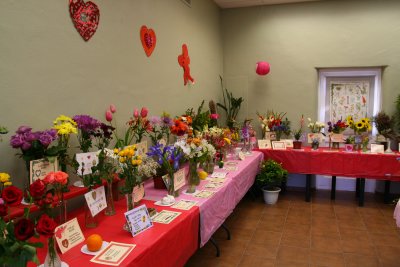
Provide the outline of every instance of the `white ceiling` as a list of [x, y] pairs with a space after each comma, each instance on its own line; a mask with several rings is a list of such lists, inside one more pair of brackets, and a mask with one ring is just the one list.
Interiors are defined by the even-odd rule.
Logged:
[[253, 6], [268, 5], [281, 4], [294, 3], [305, 2], [318, 1], [322, 1], [320, 0], [214, 0], [219, 7], [224, 8], [231, 8], [248, 7]]

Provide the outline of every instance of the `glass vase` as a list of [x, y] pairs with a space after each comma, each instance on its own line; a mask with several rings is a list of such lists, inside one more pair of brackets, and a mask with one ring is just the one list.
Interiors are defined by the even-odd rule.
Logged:
[[61, 267], [62, 263], [60, 258], [56, 249], [54, 236], [53, 236], [48, 239], [48, 244], [47, 253], [43, 266], [46, 267]]
[[96, 228], [98, 225], [98, 218], [97, 216], [93, 216], [86, 202], [85, 204], [85, 227], [88, 228]]
[[175, 196], [173, 197], [178, 197], [179, 195], [179, 190], [175, 190], [174, 181], [174, 171], [170, 171], [168, 177], [169, 175], [169, 182], [168, 191], [168, 195]]
[[107, 191], [106, 198], [107, 206], [105, 210], [105, 215], [108, 216], [112, 216], [116, 214], [114, 203], [112, 188], [112, 181], [107, 181]]
[[[134, 202], [132, 193], [127, 193], [129, 194], [125, 194], [126, 199], [127, 203], [127, 211], [129, 211], [133, 209], [134, 207]], [[131, 231], [131, 227], [129, 225], [127, 221], [126, 221], [123, 226], [123, 229], [129, 232]]]
[[341, 143], [337, 142], [332, 142], [332, 149], [339, 149], [339, 144]]
[[196, 187], [200, 184], [200, 179], [197, 170], [197, 166], [198, 166], [197, 162], [193, 161], [189, 161], [189, 169], [188, 184], [188, 188], [186, 192], [189, 193], [193, 193], [196, 191]]
[[212, 174], [214, 171], [215, 163], [213, 157], [208, 157], [206, 161], [203, 164], [203, 170], [209, 174]]
[[59, 224], [63, 224], [63, 223], [67, 222], [67, 201], [62, 197], [57, 201], [55, 209], [57, 213], [56, 216], [58, 219]]

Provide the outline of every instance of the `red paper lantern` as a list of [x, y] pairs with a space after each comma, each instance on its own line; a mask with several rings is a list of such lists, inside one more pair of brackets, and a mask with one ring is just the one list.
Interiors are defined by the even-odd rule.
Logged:
[[259, 61], [261, 62], [257, 62], [256, 67], [256, 73], [259, 75], [265, 75], [269, 73], [270, 71], [270, 64], [267, 62]]

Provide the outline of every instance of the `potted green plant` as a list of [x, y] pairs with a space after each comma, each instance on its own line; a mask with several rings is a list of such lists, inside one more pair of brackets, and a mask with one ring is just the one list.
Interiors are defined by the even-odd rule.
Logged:
[[261, 188], [263, 192], [264, 196], [264, 200], [266, 204], [274, 204], [278, 201], [279, 192], [281, 191], [280, 186], [282, 182], [286, 181], [288, 174], [287, 170], [283, 168], [281, 164], [271, 159], [263, 161], [260, 169], [260, 173], [256, 177], [256, 182]]
[[304, 116], [302, 115], [300, 122], [300, 126], [298, 130], [293, 131], [293, 136], [295, 140], [293, 142], [293, 149], [301, 149], [302, 143], [303, 142], [299, 139], [302, 137], [303, 131], [304, 120]]
[[383, 111], [380, 111], [374, 118], [374, 122], [376, 127], [378, 131], [378, 134], [376, 138], [376, 141], [381, 144], [384, 145], [385, 152], [388, 148], [388, 142], [393, 131], [392, 130], [393, 121], [392, 118]]

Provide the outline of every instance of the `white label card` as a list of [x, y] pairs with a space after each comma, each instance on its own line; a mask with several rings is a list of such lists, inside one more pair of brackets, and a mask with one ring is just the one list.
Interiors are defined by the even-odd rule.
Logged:
[[189, 200], [180, 200], [180, 201], [171, 206], [171, 208], [179, 209], [184, 210], [188, 210], [190, 209], [198, 203], [197, 201]]
[[89, 152], [87, 153], [80, 153], [76, 154], [76, 160], [79, 164], [78, 170], [77, 171], [77, 175], [81, 176], [89, 174], [93, 173], [92, 172], [92, 167], [97, 165], [98, 163], [98, 153], [96, 152]]
[[147, 141], [143, 141], [134, 145], [136, 145], [136, 155], [143, 155], [147, 153], [148, 151], [148, 146]]
[[[185, 172], [183, 168], [174, 173], [174, 189], [175, 191], [181, 188], [182, 187], [186, 184], [185, 176]], [[170, 183], [169, 174], [162, 176], [165, 186], [166, 184], [167, 190], [169, 187]]]
[[211, 189], [215, 189], [220, 188], [223, 184], [223, 182], [212, 182], [212, 181], [208, 183], [205, 186], [205, 188]]
[[133, 237], [146, 230], [153, 226], [150, 216], [147, 209], [146, 205], [142, 205], [138, 207], [124, 213]]
[[227, 174], [227, 172], [213, 172], [213, 175], [212, 173], [211, 178], [225, 178]]
[[97, 188], [90, 191], [84, 195], [86, 200], [86, 202], [92, 215], [93, 216], [97, 215], [100, 211], [104, 210], [107, 206], [107, 205], [104, 186], [102, 186]]
[[168, 224], [172, 222], [175, 219], [181, 214], [181, 212], [177, 212], [165, 210], [163, 210], [160, 212], [152, 218], [152, 221], [155, 222], [164, 224]]
[[82, 232], [77, 219], [75, 216], [75, 218], [55, 228], [55, 235], [56, 241], [60, 249], [61, 253], [65, 253], [66, 252], [77, 245], [85, 240], [85, 238]]
[[371, 144], [370, 150], [371, 148], [371, 153], [384, 153], [384, 145], [376, 144]]
[[199, 198], [208, 198], [212, 196], [215, 192], [206, 190], [203, 190], [199, 192], [192, 196]]
[[45, 178], [45, 177], [48, 173], [58, 171], [58, 162], [57, 158], [52, 162], [45, 158], [41, 159], [35, 160], [30, 161], [30, 183], [32, 183], [35, 181], [39, 179], [41, 180]]
[[136, 246], [135, 244], [118, 243], [116, 242], [111, 241], [106, 247], [90, 260], [92, 262], [100, 264], [115, 266], [119, 266], [123, 261]]

